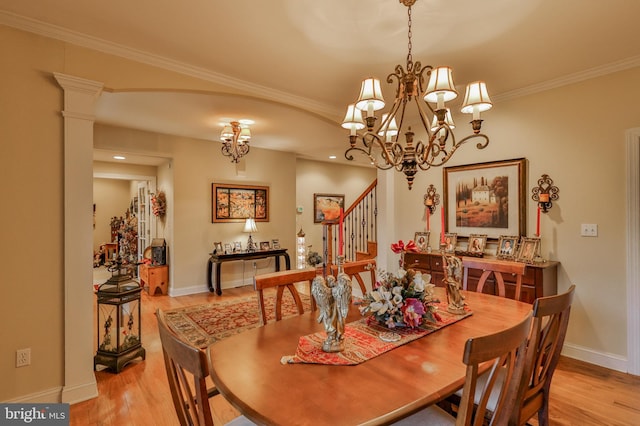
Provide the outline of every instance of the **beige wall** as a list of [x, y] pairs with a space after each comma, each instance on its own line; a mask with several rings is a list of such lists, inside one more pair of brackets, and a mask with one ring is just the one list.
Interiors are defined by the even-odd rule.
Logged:
[[[0, 129], [6, 161], [2, 168], [0, 194], [5, 203], [0, 211], [0, 221], [7, 225], [0, 251], [3, 267], [1, 304], [0, 401], [24, 398], [53, 400], [64, 383], [64, 311], [63, 230], [62, 91], [51, 77], [54, 71], [100, 81], [113, 90], [152, 88], [217, 90], [213, 84], [0, 26], [0, 50], [9, 61], [3, 61], [0, 82]], [[624, 361], [626, 356], [625, 232], [624, 130], [639, 126], [640, 69], [634, 69], [498, 104], [486, 116], [485, 131], [492, 137], [489, 148], [479, 152], [469, 145], [456, 154], [450, 165], [523, 157], [529, 159], [529, 187], [543, 173], [549, 173], [560, 190], [560, 199], [542, 220], [543, 254], [563, 262], [559, 272], [559, 291], [565, 290], [571, 282], [578, 286], [567, 342], [569, 350], [583, 350]], [[216, 180], [271, 185], [271, 223], [259, 227], [258, 240], [280, 238], [283, 247], [294, 247], [296, 198], [303, 204], [314, 191], [297, 183], [295, 156], [255, 148], [247, 159], [245, 176], [237, 175], [231, 162], [221, 157], [211, 142], [141, 133], [135, 135], [141, 151], [169, 153], [173, 161], [158, 171], [159, 184], [174, 181], [166, 190], [174, 227], [165, 229], [172, 257], [175, 291], [188, 291], [204, 284], [206, 259], [213, 241], [246, 240], [238, 224], [210, 224], [210, 184]], [[385, 232], [393, 230], [389, 239], [409, 238], [423, 226], [422, 194], [430, 182], [441, 188], [442, 169], [419, 173], [412, 192], [407, 191], [404, 179], [396, 174], [393, 197], [394, 221], [379, 226]], [[32, 366], [15, 369], [15, 349], [32, 347]], [[598, 223], [600, 237], [591, 239], [578, 236], [580, 223]], [[108, 131], [97, 131], [95, 143], [117, 144]], [[241, 282], [244, 270], [229, 269], [230, 282]], [[528, 205], [528, 227], [530, 235], [534, 226], [533, 205]], [[460, 127], [469, 119], [457, 118]]]
[[[549, 213], [541, 217], [542, 256], [562, 262], [558, 274], [558, 291], [565, 291], [573, 282], [577, 287], [565, 351], [573, 355], [591, 351], [611, 358], [615, 362], [626, 358], [626, 233], [625, 131], [640, 126], [640, 69], [636, 68], [495, 105], [494, 109], [486, 113], [483, 129], [492, 138], [489, 147], [479, 151], [470, 143], [456, 153], [450, 165], [456, 165], [524, 157], [528, 159], [527, 206], [527, 226], [529, 237], [535, 233], [536, 204], [531, 200], [531, 189], [543, 173], [549, 174], [560, 191], [559, 198]], [[442, 192], [442, 169], [436, 169], [418, 174], [412, 192], [407, 191], [405, 180], [397, 175], [395, 188], [398, 206], [393, 239], [409, 239], [416, 230], [424, 229], [422, 196], [431, 182]], [[598, 223], [598, 238], [580, 237], [581, 223]], [[457, 129], [468, 131], [467, 119], [456, 117]], [[441, 232], [437, 220], [432, 232]]]

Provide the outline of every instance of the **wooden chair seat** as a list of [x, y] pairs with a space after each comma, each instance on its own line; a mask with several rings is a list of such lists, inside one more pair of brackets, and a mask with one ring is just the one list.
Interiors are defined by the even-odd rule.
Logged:
[[[264, 299], [264, 289], [276, 288], [275, 317], [276, 321], [282, 320], [282, 302], [285, 289], [289, 290], [297, 309], [299, 315], [304, 314], [304, 308], [295, 284], [303, 282], [308, 282], [309, 286], [309, 295], [311, 290], [311, 284], [316, 275], [316, 268], [306, 268], [308, 269], [279, 271], [272, 273], [257, 275], [254, 278], [254, 287], [258, 294], [258, 299], [262, 325], [267, 324], [267, 317]], [[311, 311], [316, 310], [315, 300], [311, 297]]]
[[475, 289], [471, 290], [482, 293], [488, 278], [492, 275], [495, 277], [495, 281], [497, 285], [497, 295], [501, 297], [506, 297], [506, 292], [503, 274], [511, 274], [516, 277], [515, 290], [515, 300], [521, 300], [522, 284], [522, 279], [526, 271], [526, 264], [520, 262], [506, 261], [500, 260], [463, 257], [462, 261], [464, 269], [463, 284], [463, 289], [468, 291], [468, 273], [469, 269], [478, 269], [483, 271]]

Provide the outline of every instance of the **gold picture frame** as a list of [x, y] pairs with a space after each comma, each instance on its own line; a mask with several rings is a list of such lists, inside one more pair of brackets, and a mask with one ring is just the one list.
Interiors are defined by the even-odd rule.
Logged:
[[499, 259], [509, 260], [513, 260], [516, 258], [518, 251], [519, 236], [511, 236], [501, 235], [499, 238], [496, 250], [496, 257]]
[[517, 261], [530, 264], [533, 263], [538, 251], [540, 240], [539, 238], [529, 237], [522, 237], [520, 240], [517, 257], [516, 258]]
[[445, 233], [445, 245], [444, 249], [445, 253], [455, 253], [456, 248], [457, 244], [457, 234], [455, 233]]
[[487, 234], [470, 234], [468, 240], [467, 252], [474, 254], [483, 254], [486, 245], [487, 239]]
[[419, 252], [427, 253], [430, 246], [429, 241], [430, 235], [430, 231], [425, 231], [427, 232], [422, 231], [424, 232], [416, 232], [414, 238], [414, 242]]

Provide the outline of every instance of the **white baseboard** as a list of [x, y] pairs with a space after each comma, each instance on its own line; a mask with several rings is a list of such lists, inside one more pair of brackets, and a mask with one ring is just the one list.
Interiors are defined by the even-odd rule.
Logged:
[[57, 387], [26, 395], [24, 395], [17, 398], [4, 401], [4, 402], [9, 403], [60, 403], [61, 399], [62, 387]]
[[91, 382], [79, 385], [73, 386], [67, 386], [63, 387], [61, 397], [61, 402], [72, 404], [88, 400], [94, 398], [98, 397], [97, 383], [94, 376], [94, 380]]
[[[208, 285], [194, 285], [196, 286], [184, 287], [178, 288], [170, 287], [168, 293], [172, 297], [203, 293], [209, 292]], [[241, 278], [233, 281], [225, 281], [222, 287], [222, 290], [230, 288], [241, 287], [241, 286], [252, 285], [252, 282], [243, 282]]]
[[562, 355], [571, 358], [586, 362], [624, 373], [628, 373], [628, 362], [627, 358], [614, 354], [598, 352], [592, 349], [568, 343], [565, 343], [562, 351]]

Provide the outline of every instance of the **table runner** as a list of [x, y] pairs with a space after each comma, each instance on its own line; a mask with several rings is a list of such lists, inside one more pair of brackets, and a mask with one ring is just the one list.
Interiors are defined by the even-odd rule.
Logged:
[[[422, 337], [472, 315], [472, 311], [465, 307], [465, 314], [453, 314], [446, 311], [446, 303], [436, 303], [441, 320], [436, 323], [426, 323], [417, 328], [399, 327], [391, 329], [376, 323], [367, 324], [367, 318], [360, 319], [345, 325], [345, 350], [337, 353], [327, 353], [322, 350], [322, 344], [326, 338], [326, 332], [322, 331], [300, 337], [295, 355], [283, 356], [281, 360], [282, 364], [309, 363], [335, 365], [356, 365], [378, 356], [388, 351]], [[395, 342], [385, 342], [380, 339], [379, 334], [392, 331], [401, 335], [400, 340]]]

